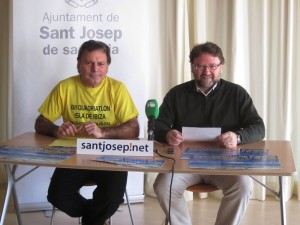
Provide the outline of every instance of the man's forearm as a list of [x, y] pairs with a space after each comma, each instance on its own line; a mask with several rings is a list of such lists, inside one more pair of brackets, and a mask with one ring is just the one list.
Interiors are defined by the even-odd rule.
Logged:
[[265, 127], [263, 121], [260, 121], [255, 124], [250, 125], [243, 129], [237, 132], [241, 135], [241, 139], [243, 145], [244, 144], [256, 141], [262, 140], [265, 136]]
[[111, 127], [101, 128], [103, 135], [104, 136], [100, 138], [118, 138], [122, 139], [127, 138], [137, 138], [139, 135], [139, 125], [137, 119], [138, 118], [134, 118], [121, 125], [116, 127]]
[[40, 116], [36, 119], [35, 126], [35, 131], [38, 133], [46, 135], [55, 137], [57, 136], [58, 126], [54, 124], [43, 116], [44, 115], [38, 115]]

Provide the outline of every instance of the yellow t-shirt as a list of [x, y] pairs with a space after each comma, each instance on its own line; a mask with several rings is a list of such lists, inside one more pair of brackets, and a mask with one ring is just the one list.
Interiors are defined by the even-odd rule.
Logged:
[[112, 78], [106, 76], [98, 87], [94, 88], [87, 88], [81, 83], [79, 75], [65, 79], [56, 85], [56, 86], [47, 97], [41, 106], [38, 110], [43, 116], [53, 122], [62, 116], [64, 121], [69, 121], [77, 125], [90, 121], [94, 121], [99, 127], [104, 127], [117, 126], [133, 118], [138, 116], [138, 112], [134, 103], [127, 89], [123, 83]]

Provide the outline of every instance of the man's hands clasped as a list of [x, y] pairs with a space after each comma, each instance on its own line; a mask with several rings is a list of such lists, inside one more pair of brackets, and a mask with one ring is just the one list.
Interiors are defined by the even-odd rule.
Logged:
[[74, 136], [78, 134], [90, 136], [96, 138], [103, 138], [104, 136], [104, 130], [98, 127], [95, 122], [91, 121], [85, 123], [78, 126], [68, 121], [66, 122], [65, 122], [60, 126], [58, 127], [57, 136], [58, 137], [70, 136]]

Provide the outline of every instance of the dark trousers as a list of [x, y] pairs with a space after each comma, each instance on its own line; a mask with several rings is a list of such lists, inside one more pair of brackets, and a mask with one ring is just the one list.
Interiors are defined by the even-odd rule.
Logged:
[[[48, 191], [48, 201], [57, 208], [72, 217], [82, 217], [82, 225], [101, 225], [116, 212], [120, 204], [124, 202], [123, 198], [127, 181], [127, 172], [106, 171], [94, 170], [96, 171], [86, 170], [68, 169], [56, 168], [53, 174]], [[96, 183], [97, 186], [93, 193], [93, 199], [87, 199], [80, 195], [79, 190], [87, 181], [92, 181]]]

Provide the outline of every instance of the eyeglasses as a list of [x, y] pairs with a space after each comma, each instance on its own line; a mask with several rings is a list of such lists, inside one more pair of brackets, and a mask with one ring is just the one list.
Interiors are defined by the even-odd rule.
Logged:
[[212, 71], [217, 69], [221, 64], [215, 65], [213, 64], [208, 66], [195, 64], [193, 64], [191, 65], [195, 68], [193, 69], [200, 70], [206, 70], [207, 68]]

